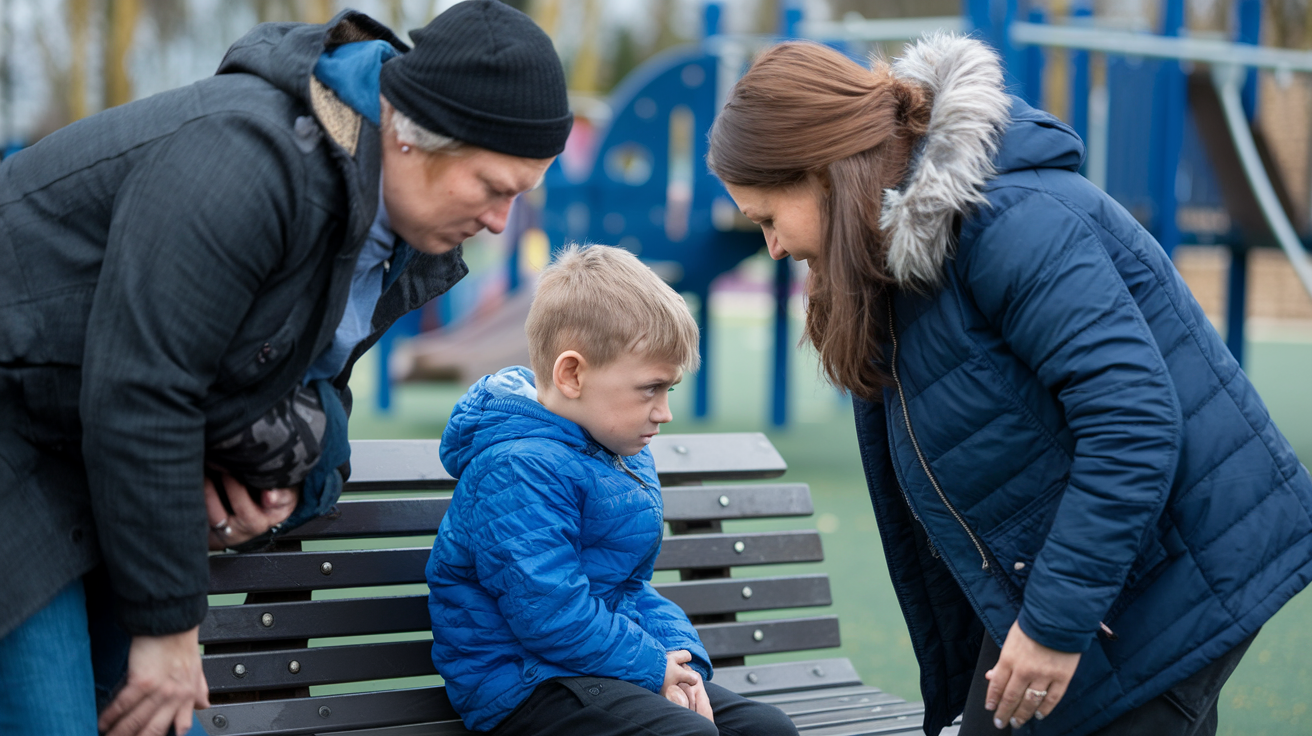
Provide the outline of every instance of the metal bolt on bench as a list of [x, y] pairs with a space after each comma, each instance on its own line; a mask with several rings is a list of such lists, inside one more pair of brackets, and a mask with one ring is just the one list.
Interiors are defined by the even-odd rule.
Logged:
[[[432, 667], [424, 567], [455, 482], [440, 465], [437, 440], [354, 441], [351, 480], [335, 518], [315, 520], [289, 534], [274, 552], [211, 557], [211, 594], [245, 594], [244, 604], [213, 606], [200, 630], [213, 706], [201, 719], [211, 735], [351, 733], [355, 736], [415, 736], [465, 733]], [[753, 572], [753, 566], [822, 561], [820, 535], [813, 529], [725, 534], [722, 523], [739, 519], [811, 516], [813, 511], [808, 486], [797, 483], [722, 484], [726, 481], [765, 481], [784, 475], [787, 465], [761, 433], [659, 435], [651, 445], [664, 490], [665, 517], [670, 529], [655, 568], [678, 571], [679, 580], [655, 586], [689, 614], [713, 660], [716, 683], [783, 709], [808, 736], [919, 733], [924, 708], [863, 684], [848, 659], [836, 658], [744, 666], [748, 655], [835, 648], [840, 644], [837, 616], [805, 613], [740, 622], [740, 613], [826, 606], [832, 602], [827, 574], [775, 575]], [[333, 694], [310, 694], [327, 685]]]

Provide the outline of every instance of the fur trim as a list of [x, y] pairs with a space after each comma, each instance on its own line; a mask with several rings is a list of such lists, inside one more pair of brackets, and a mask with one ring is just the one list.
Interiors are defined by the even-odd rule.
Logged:
[[312, 107], [321, 124], [328, 133], [331, 139], [344, 149], [350, 156], [355, 157], [362, 121], [362, 116], [340, 100], [334, 92], [312, 75], [310, 81], [311, 101]]
[[933, 97], [929, 125], [909, 174], [899, 189], [884, 191], [880, 225], [890, 240], [887, 258], [890, 274], [898, 284], [915, 289], [933, 288], [941, 281], [943, 264], [950, 255], [953, 217], [987, 201], [980, 188], [995, 174], [992, 162], [1009, 115], [1010, 101], [1004, 90], [1002, 70], [997, 55], [980, 41], [952, 34], [940, 33], [926, 36], [892, 64], [895, 76], [922, 84]]

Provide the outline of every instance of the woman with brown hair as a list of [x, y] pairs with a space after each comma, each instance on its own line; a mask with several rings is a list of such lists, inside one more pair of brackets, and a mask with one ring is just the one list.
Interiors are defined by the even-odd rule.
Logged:
[[922, 41], [893, 63], [864, 68], [831, 48], [790, 42], [765, 51], [735, 87], [712, 130], [708, 162], [746, 216], [761, 225], [771, 257], [806, 260], [810, 266], [806, 334], [831, 382], [854, 395], [859, 446], [886, 558], [920, 666], [926, 733], [935, 734], [964, 711], [961, 734], [1020, 728], [1033, 734], [1215, 734], [1218, 692], [1263, 623], [1312, 578], [1312, 481], [1159, 245], [1123, 208], [1077, 174], [1084, 146], [1068, 126], [1006, 94], [997, 57], [977, 40], [938, 35]]

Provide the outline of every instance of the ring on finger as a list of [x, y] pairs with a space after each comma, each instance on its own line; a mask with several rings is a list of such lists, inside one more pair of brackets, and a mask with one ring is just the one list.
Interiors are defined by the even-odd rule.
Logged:
[[1031, 698], [1036, 702], [1040, 702], [1047, 696], [1048, 692], [1047, 690], [1037, 690], [1030, 688], [1026, 688], [1025, 693], [1026, 697]]
[[211, 526], [211, 530], [223, 533], [223, 529], [230, 529], [227, 517], [212, 525]]

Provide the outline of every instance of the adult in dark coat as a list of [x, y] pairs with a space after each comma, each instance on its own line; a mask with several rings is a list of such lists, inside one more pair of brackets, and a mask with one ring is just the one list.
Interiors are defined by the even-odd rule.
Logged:
[[762, 225], [772, 257], [806, 259], [811, 266], [807, 332], [833, 382], [855, 393], [858, 442], [889, 568], [921, 670], [926, 732], [934, 735], [964, 711], [962, 735], [1016, 727], [1033, 734], [1214, 734], [1218, 692], [1261, 625], [1312, 578], [1312, 481], [1160, 246], [1121, 206], [1077, 174], [1084, 148], [1070, 127], [1004, 93], [998, 58], [978, 41], [941, 35], [923, 40], [892, 65], [866, 70], [823, 46], [788, 44], [764, 54], [734, 90], [712, 133], [711, 164], [745, 214]]
[[[207, 449], [249, 437], [267, 414], [312, 380], [322, 386], [320, 419], [345, 413], [352, 364], [396, 318], [441, 294], [466, 273], [459, 244], [482, 229], [501, 231], [514, 196], [534, 186], [564, 145], [571, 123], [561, 66], [549, 39], [524, 15], [492, 0], [474, 0], [455, 6], [415, 35], [415, 51], [369, 17], [348, 11], [326, 25], [265, 24], [233, 45], [213, 78], [98, 114], [57, 132], [0, 164], [0, 548], [9, 561], [0, 576], [0, 732], [88, 733], [98, 725], [114, 734], [184, 731], [207, 696], [197, 648], [197, 628], [206, 613], [207, 549], [235, 546], [279, 524], [306, 505], [295, 487], [270, 488], [252, 498], [232, 475], [206, 480]], [[107, 660], [94, 630], [107, 609], [123, 643]], [[309, 444], [346, 445], [329, 423]], [[320, 473], [338, 488], [350, 466], [334, 463]], [[127, 659], [127, 679], [115, 695], [116, 675], [113, 658]], [[92, 699], [91, 649], [95, 649], [99, 705]]]

